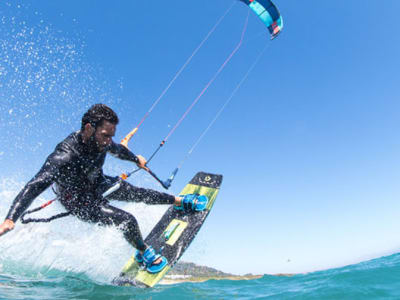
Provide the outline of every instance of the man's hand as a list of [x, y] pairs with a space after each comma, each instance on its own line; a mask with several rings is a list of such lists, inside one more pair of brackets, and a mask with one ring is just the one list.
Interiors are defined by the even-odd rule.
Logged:
[[147, 161], [146, 160], [143, 156], [139, 155], [137, 155], [138, 160], [139, 160], [137, 164], [138, 167], [143, 169], [147, 171], [149, 171], [149, 169], [146, 165]]
[[0, 236], [1, 236], [11, 230], [15, 227], [15, 223], [11, 220], [10, 219], [6, 219], [0, 226]]

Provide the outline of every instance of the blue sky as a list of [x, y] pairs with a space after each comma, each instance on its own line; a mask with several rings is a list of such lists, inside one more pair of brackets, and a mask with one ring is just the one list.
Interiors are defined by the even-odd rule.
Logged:
[[[176, 193], [199, 170], [224, 174], [224, 180], [220, 195], [204, 227], [184, 258], [234, 273], [304, 272], [343, 265], [398, 251], [399, 207], [399, 96], [398, 79], [400, 44], [398, 39], [400, 2], [394, 0], [376, 1], [275, 1], [284, 18], [284, 30], [276, 40], [269, 41], [266, 29], [254, 14], [250, 14], [244, 44], [150, 165], [164, 179], [175, 168], [232, 92], [262, 49], [267, 45], [266, 52], [218, 120], [183, 166], [170, 192]], [[33, 176], [56, 144], [72, 131], [78, 129], [81, 116], [92, 103], [105, 102], [116, 110], [121, 120], [115, 140], [120, 139], [137, 124], [161, 92], [219, 18], [232, 5], [233, 0], [176, 2], [172, 1], [137, 2], [73, 1], [7, 1], [0, 4], [1, 29], [0, 78], [0, 164], [3, 177], [14, 176], [26, 182]], [[149, 157], [164, 137], [238, 43], [247, 14], [247, 7], [238, 1], [224, 20], [145, 122], [131, 144], [133, 152]], [[130, 164], [109, 159], [105, 167], [109, 174], [130, 170]], [[154, 188], [156, 184], [135, 177], [131, 182]]]

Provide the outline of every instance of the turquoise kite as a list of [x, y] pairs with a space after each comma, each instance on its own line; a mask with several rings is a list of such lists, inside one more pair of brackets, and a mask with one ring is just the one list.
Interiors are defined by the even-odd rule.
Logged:
[[283, 21], [279, 11], [275, 5], [269, 0], [240, 0], [250, 7], [259, 17], [268, 28], [271, 35], [271, 39], [274, 39], [281, 31], [283, 27]]

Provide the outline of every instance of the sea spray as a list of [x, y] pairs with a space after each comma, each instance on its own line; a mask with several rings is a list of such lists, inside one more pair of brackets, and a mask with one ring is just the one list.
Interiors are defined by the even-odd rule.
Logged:
[[[121, 100], [120, 95], [123, 86], [119, 79], [115, 82], [106, 76], [101, 67], [93, 63], [89, 63], [85, 54], [86, 49], [85, 32], [77, 28], [68, 32], [64, 32], [47, 21], [41, 13], [32, 9], [29, 3], [20, 3], [13, 1], [0, 1], [0, 130], [2, 134], [0, 138], [0, 163], [4, 162], [2, 170], [6, 169], [8, 162], [13, 161], [15, 167], [21, 168], [27, 165], [37, 165], [35, 158], [42, 157], [43, 152], [49, 152], [49, 147], [55, 147], [50, 141], [61, 138], [80, 128], [80, 120], [84, 111], [92, 104], [102, 102], [115, 107]], [[28, 154], [22, 158], [21, 153]]]
[[[110, 282], [114, 276], [118, 275], [123, 265], [133, 253], [134, 249], [124, 239], [122, 233], [115, 228], [99, 226], [83, 222], [72, 216], [68, 216], [48, 223], [31, 223], [25, 225], [17, 222], [14, 230], [1, 237], [0, 252], [1, 269], [4, 273], [35, 278], [44, 276], [53, 270], [76, 273], [82, 273], [94, 280], [104, 282]], [[148, 206], [141, 203], [111, 202], [117, 206], [135, 215], [138, 220], [142, 233], [146, 236], [167, 208], [166, 206]], [[5, 217], [14, 198], [23, 184], [8, 178], [1, 178], [0, 183], [0, 196], [2, 200], [0, 207], [0, 216]], [[36, 214], [41, 217], [50, 216], [65, 210], [60, 203], [56, 202]], [[41, 196], [33, 202], [32, 207], [36, 207], [48, 200]]]

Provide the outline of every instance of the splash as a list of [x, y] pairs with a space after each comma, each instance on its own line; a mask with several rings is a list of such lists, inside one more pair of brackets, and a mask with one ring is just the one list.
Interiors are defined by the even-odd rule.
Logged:
[[[77, 274], [83, 274], [95, 281], [110, 282], [120, 271], [125, 263], [133, 253], [133, 248], [125, 240], [121, 232], [112, 227], [102, 227], [80, 221], [73, 217], [67, 217], [48, 223], [34, 223], [23, 225], [18, 221], [14, 230], [1, 237], [0, 250], [0, 272], [8, 274], [34, 278], [47, 277], [55, 272], [61, 272]], [[165, 211], [167, 206], [149, 206], [139, 203], [112, 202], [117, 206], [133, 214], [138, 220], [142, 232], [145, 237]], [[13, 178], [0, 178], [0, 215], [3, 216], [7, 214], [10, 205], [24, 183], [17, 181]], [[43, 217], [56, 214], [64, 210], [61, 204], [55, 203], [37, 214], [37, 216]], [[50, 193], [36, 198], [33, 206], [37, 206], [47, 201]]]
[[43, 137], [49, 139], [57, 137], [59, 133], [67, 134], [79, 127], [79, 121], [83, 112], [92, 104], [100, 102], [112, 105], [120, 101], [119, 95], [122, 87], [120, 82], [112, 82], [103, 76], [103, 72], [99, 67], [89, 63], [85, 54], [86, 47], [85, 36], [82, 32], [65, 32], [53, 26], [38, 12], [31, 9], [28, 4], [17, 4], [13, 2], [0, 2], [0, 130], [2, 134], [0, 138], [1, 151], [0, 160], [14, 159], [18, 152], [24, 151], [39, 152], [44, 148]]

